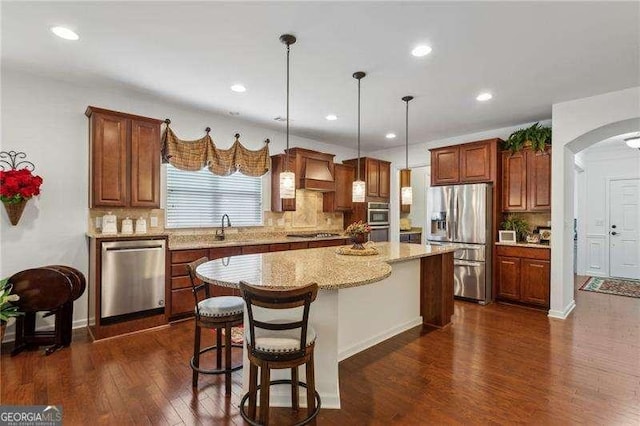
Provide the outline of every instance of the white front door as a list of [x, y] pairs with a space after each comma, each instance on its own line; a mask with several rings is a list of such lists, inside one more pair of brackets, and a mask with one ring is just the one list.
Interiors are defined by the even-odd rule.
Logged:
[[609, 224], [610, 240], [610, 275], [614, 277], [636, 279], [640, 279], [640, 179], [627, 179], [610, 181], [610, 218]]

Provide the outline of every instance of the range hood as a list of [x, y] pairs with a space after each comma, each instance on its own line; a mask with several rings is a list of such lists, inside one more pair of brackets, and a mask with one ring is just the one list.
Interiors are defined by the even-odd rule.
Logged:
[[322, 192], [331, 192], [335, 191], [334, 171], [334, 159], [335, 155], [299, 148], [291, 148], [289, 152], [290, 157], [295, 165], [295, 169], [297, 180], [296, 188]]

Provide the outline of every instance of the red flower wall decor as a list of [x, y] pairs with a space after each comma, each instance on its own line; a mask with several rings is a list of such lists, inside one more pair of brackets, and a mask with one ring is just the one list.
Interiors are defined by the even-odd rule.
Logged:
[[2, 201], [13, 225], [17, 225], [26, 204], [29, 199], [40, 194], [40, 188], [43, 182], [41, 177], [33, 174], [33, 163], [19, 160], [27, 156], [23, 153], [18, 153], [14, 151], [0, 152], [0, 201]]

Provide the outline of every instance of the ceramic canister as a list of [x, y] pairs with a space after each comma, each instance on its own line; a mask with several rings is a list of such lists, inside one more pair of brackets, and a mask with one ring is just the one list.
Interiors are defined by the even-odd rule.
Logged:
[[117, 234], [117, 216], [111, 213], [113, 212], [109, 212], [103, 216], [102, 221], [102, 234]]
[[133, 221], [128, 217], [122, 221], [122, 226], [121, 230], [122, 234], [126, 234], [128, 235], [133, 234]]
[[146, 220], [142, 217], [141, 217], [136, 220], [135, 231], [136, 234], [143, 234], [147, 233], [147, 224]]

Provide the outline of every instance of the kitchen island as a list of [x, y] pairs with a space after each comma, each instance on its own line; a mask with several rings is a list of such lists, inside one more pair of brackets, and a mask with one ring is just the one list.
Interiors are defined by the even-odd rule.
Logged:
[[[311, 308], [310, 323], [318, 334], [315, 351], [316, 387], [322, 399], [322, 408], [340, 408], [338, 365], [340, 361], [415, 326], [442, 327], [449, 325], [453, 311], [453, 246], [424, 246], [416, 244], [377, 243], [379, 254], [374, 256], [351, 256], [337, 255], [335, 247], [236, 256], [210, 261], [198, 267], [196, 273], [201, 280], [215, 285], [237, 288], [241, 280], [252, 285], [276, 289], [299, 287], [316, 282], [321, 290]], [[286, 406], [290, 405], [289, 389], [273, 388], [271, 405]], [[245, 391], [248, 387], [248, 368], [244, 368]], [[287, 371], [274, 373], [274, 380], [286, 376]], [[282, 318], [282, 311], [268, 314]], [[245, 366], [249, 365], [245, 353]]]

